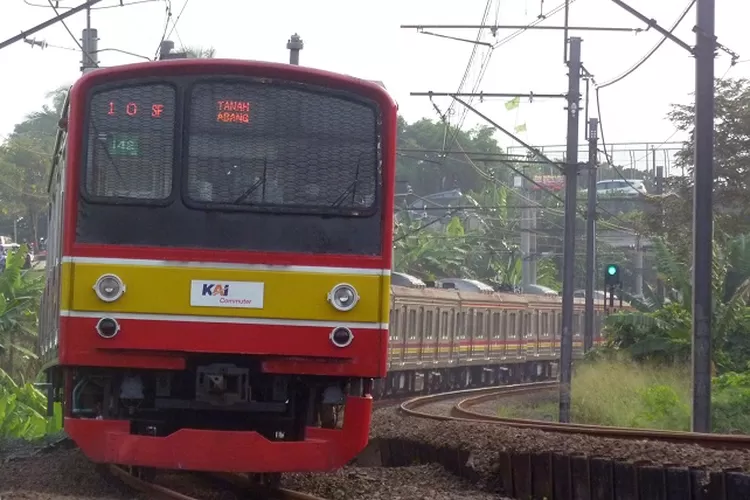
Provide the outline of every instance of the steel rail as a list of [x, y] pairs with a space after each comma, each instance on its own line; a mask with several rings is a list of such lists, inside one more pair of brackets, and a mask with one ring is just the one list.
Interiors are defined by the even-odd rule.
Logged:
[[[500, 387], [476, 389], [465, 391], [457, 391], [414, 398], [401, 404], [401, 410], [410, 416], [434, 420], [503, 425], [512, 427], [533, 429], [550, 432], [585, 435], [599, 437], [620, 439], [660, 441], [686, 445], [691, 444], [714, 449], [750, 449], [750, 435], [699, 433], [652, 429], [619, 427], [585, 424], [552, 422], [530, 419], [500, 417], [474, 411], [470, 408], [489, 401], [517, 395], [539, 393], [557, 388], [557, 382], [543, 382], [541, 383], [523, 384]], [[466, 395], [453, 406], [449, 415], [437, 415], [420, 412], [418, 408], [438, 402], [457, 398]]]

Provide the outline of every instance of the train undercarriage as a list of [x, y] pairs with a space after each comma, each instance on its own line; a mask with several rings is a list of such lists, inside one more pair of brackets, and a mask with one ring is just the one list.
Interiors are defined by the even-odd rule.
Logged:
[[431, 368], [427, 367], [407, 368], [395, 368], [388, 372], [386, 378], [375, 381], [373, 395], [378, 399], [398, 396], [419, 395], [482, 387], [548, 380], [557, 376], [557, 361], [547, 360], [540, 360], [506, 364], [479, 365], [469, 366]]

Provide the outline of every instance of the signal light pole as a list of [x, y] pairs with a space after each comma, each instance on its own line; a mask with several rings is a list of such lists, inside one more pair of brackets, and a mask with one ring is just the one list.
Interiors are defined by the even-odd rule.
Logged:
[[[608, 264], [605, 268], [605, 275], [604, 279], [605, 283], [605, 313], [609, 315], [610, 309], [614, 309], [614, 292], [616, 287], [619, 288], [619, 296], [620, 308], [622, 308], [622, 282], [619, 265], [613, 264]], [[609, 302], [607, 302], [607, 293], [609, 293]]]

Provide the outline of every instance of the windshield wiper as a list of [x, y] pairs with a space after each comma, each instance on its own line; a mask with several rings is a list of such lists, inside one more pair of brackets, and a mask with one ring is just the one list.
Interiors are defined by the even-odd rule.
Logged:
[[265, 200], [265, 188], [267, 169], [267, 160], [265, 156], [263, 162], [263, 173], [261, 178], [256, 181], [244, 191], [242, 195], [237, 198], [234, 202], [234, 204], [238, 204], [242, 202], [246, 199], [258, 189], [261, 185], [263, 188], [261, 200]]
[[356, 194], [356, 187], [359, 181], [360, 163], [361, 158], [361, 154], [360, 154], [357, 161], [355, 175], [354, 179], [344, 191], [330, 206], [333, 207], [339, 207], [346, 199], [350, 192], [352, 196], [352, 202], [353, 204]]

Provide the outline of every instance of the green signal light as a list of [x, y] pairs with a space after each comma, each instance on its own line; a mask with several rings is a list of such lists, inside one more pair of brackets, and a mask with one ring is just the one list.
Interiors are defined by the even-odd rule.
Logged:
[[611, 266], [608, 266], [607, 271], [608, 275], [613, 276], [617, 274], [617, 267], [613, 265], [609, 265]]

